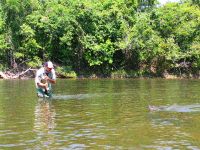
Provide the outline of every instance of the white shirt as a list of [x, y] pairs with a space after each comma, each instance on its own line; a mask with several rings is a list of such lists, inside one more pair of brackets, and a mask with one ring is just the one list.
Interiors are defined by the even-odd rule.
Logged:
[[40, 83], [42, 79], [44, 79], [45, 76], [47, 76], [51, 79], [56, 80], [56, 77], [55, 70], [53, 69], [49, 72], [46, 71], [44, 67], [40, 68], [39, 71], [38, 69], [36, 73], [35, 82], [36, 88], [38, 88], [37, 82], [38, 83]]

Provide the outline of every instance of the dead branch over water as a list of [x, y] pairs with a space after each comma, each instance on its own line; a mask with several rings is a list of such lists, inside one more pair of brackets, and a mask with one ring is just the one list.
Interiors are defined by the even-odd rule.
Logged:
[[11, 70], [7, 71], [4, 72], [0, 71], [0, 78], [7, 79], [24, 79], [32, 77], [34, 77], [35, 73], [37, 69], [32, 69], [31, 67], [25, 70], [20, 72], [16, 72], [15, 74], [15, 72]]

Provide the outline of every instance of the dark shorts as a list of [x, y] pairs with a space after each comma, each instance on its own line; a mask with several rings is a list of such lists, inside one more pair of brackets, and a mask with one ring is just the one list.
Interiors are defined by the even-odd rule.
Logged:
[[43, 98], [48, 98], [52, 97], [52, 91], [50, 90], [47, 92], [45, 92], [42, 88], [38, 88], [36, 89], [37, 91], [37, 96]]

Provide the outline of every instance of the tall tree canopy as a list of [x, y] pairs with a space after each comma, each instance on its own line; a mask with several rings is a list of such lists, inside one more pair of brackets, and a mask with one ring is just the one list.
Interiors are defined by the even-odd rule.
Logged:
[[157, 0], [118, 0], [114, 1], [110, 0], [80, 0], [82, 1], [71, 0], [0, 0], [0, 52], [1, 64], [0, 68], [11, 67], [25, 62], [27, 66], [35, 67], [40, 66], [42, 62], [50, 59], [55, 62], [79, 73], [84, 72], [97, 72], [109, 75], [112, 71], [123, 70], [132, 70], [160, 75], [167, 71], [174, 71], [184, 63], [190, 64], [191, 71], [197, 70], [200, 66], [199, 49], [200, 51], [200, 34], [199, 30], [200, 24], [200, 11], [198, 2], [194, 1], [183, 1], [180, 3], [168, 3], [159, 7]]

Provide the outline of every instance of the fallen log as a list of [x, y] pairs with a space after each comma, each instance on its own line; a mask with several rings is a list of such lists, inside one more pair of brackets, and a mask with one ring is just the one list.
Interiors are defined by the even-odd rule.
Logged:
[[26, 70], [19, 73], [19, 72], [16, 74], [9, 72], [10, 71], [4, 72], [0, 72], [0, 77], [4, 79], [21, 79], [23, 75], [24, 75], [29, 71], [35, 71], [38, 69], [31, 69], [31, 67]]
[[9, 79], [7, 75], [5, 73], [1, 72], [0, 73], [0, 77], [4, 79]]
[[30, 68], [26, 70], [21, 72], [22, 73], [19, 73], [13, 76], [12, 78], [15, 79], [19, 78], [20, 79], [22, 75], [23, 75], [31, 69], [32, 68]]

